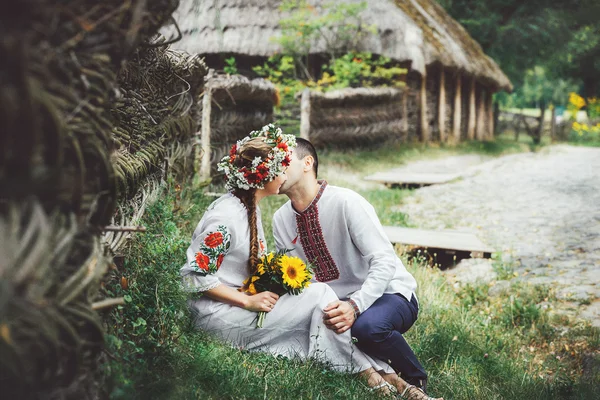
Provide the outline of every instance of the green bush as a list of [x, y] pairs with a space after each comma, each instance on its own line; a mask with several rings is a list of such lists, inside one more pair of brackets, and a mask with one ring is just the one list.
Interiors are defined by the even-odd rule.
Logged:
[[174, 189], [168, 191], [156, 202], [148, 206], [142, 222], [147, 228], [147, 232], [136, 236], [125, 252], [123, 265], [111, 272], [103, 290], [107, 297], [123, 296], [127, 304], [114, 308], [105, 318], [107, 350], [114, 360], [107, 363], [105, 367], [110, 378], [109, 385], [115, 388], [116, 393], [131, 393], [134, 376], [154, 362], [178, 348], [180, 338], [191, 329], [189, 314], [186, 304], [186, 297], [180, 287], [179, 269], [185, 261], [185, 252], [189, 244], [191, 232], [210, 200], [198, 194], [188, 193], [189, 197], [184, 204], [178, 203], [180, 196]]

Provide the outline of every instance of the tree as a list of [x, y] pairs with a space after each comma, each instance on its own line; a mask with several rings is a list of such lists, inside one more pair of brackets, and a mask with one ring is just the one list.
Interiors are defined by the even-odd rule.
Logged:
[[321, 44], [332, 62], [336, 57], [356, 49], [357, 44], [372, 28], [361, 21], [360, 13], [367, 8], [366, 2], [354, 3], [347, 4], [343, 3], [326, 2], [321, 4], [318, 9], [311, 5], [305, 0], [284, 0], [279, 10], [290, 13], [288, 17], [280, 20], [281, 34], [276, 40], [282, 47], [282, 53], [292, 56], [301, 69], [305, 78], [312, 79], [309, 66], [309, 55], [315, 46]]
[[554, 132], [554, 110], [556, 105], [562, 105], [567, 104], [569, 93], [573, 88], [573, 83], [566, 80], [550, 76], [543, 67], [536, 66], [532, 69], [526, 71], [522, 91], [524, 101], [529, 104], [534, 104], [540, 111], [540, 116], [538, 120], [538, 126], [533, 135], [534, 143], [539, 144], [541, 140], [545, 112], [548, 106], [552, 107], [551, 131]]
[[525, 2], [518, 0], [439, 0], [441, 5], [459, 22], [464, 26], [474, 39], [480, 43], [484, 51], [494, 59], [506, 73], [517, 89], [523, 84], [524, 72], [540, 65], [555, 76], [579, 80], [584, 83], [587, 97], [597, 94], [600, 89], [597, 81], [600, 74], [600, 30], [598, 26], [600, 18], [600, 2], [596, 0], [574, 0], [569, 2], [554, 0], [529, 0]]

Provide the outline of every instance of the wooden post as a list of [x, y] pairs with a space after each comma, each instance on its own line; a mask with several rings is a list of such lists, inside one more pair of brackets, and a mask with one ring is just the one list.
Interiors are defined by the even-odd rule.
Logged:
[[446, 124], [446, 102], [445, 79], [445, 71], [443, 66], [441, 66], [440, 75], [440, 86], [439, 95], [438, 118], [438, 124], [439, 130], [440, 142], [446, 142], [446, 130], [445, 132]]
[[310, 114], [311, 110], [310, 101], [310, 90], [307, 88], [303, 90], [301, 98], [301, 107], [300, 130], [300, 137], [309, 140], [310, 126]]
[[427, 143], [429, 140], [429, 126], [427, 118], [427, 106], [426, 87], [426, 83], [427, 75], [423, 74], [421, 78], [420, 103], [420, 114], [421, 134], [421, 138], [424, 143]]
[[484, 140], [486, 135], [485, 117], [486, 115], [485, 105], [486, 95], [486, 90], [482, 86], [478, 85], [480, 89], [479, 90], [479, 97], [477, 114], [476, 131], [476, 136], [477, 140]]
[[403, 120], [402, 123], [402, 131], [403, 141], [407, 141], [408, 139], [408, 126], [409, 128], [408, 119], [408, 108], [407, 101], [408, 91], [407, 87], [404, 87], [401, 101], [402, 111]]
[[459, 143], [461, 136], [461, 123], [462, 113], [461, 108], [462, 104], [461, 89], [462, 82], [461, 81], [461, 76], [460, 72], [457, 72], [454, 100], [453, 128], [453, 134], [455, 143]]
[[487, 100], [488, 98], [487, 105], [487, 115], [488, 113], [487, 119], [488, 125], [487, 123], [488, 129], [488, 139], [490, 140], [494, 140], [494, 115], [493, 98], [493, 94], [491, 90], [488, 93]]
[[552, 143], [555, 139], [556, 133], [556, 108], [554, 104], [552, 104], [551, 107], [551, 118], [550, 133]]
[[473, 140], [475, 135], [476, 114], [475, 105], [475, 76], [471, 77], [469, 93], [469, 107], [468, 118], [467, 133], [467, 137], [469, 140]]
[[205, 88], [202, 103], [201, 143], [201, 161], [199, 174], [202, 181], [210, 178], [211, 168], [211, 139], [210, 137], [211, 131], [210, 127], [211, 113], [212, 93], [210, 83], [214, 73], [214, 69], [210, 69], [207, 76], [205, 78]]

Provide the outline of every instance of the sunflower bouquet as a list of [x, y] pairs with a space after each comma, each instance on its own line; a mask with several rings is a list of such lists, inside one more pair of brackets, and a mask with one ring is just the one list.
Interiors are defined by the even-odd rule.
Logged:
[[[251, 295], [261, 292], [270, 291], [280, 296], [284, 294], [299, 295], [302, 290], [310, 285], [310, 281], [313, 275], [311, 264], [306, 264], [299, 258], [286, 255], [289, 250], [285, 249], [277, 252], [271, 252], [261, 257], [255, 274], [254, 274], [244, 281], [242, 290]], [[258, 313], [257, 328], [262, 328], [264, 320], [266, 316], [266, 312], [262, 311]]]

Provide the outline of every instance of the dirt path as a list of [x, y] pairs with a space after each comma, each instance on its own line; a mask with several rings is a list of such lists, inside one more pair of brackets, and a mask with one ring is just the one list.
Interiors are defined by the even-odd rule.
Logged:
[[[540, 152], [506, 156], [476, 165], [467, 163], [465, 178], [456, 182], [419, 189], [398, 209], [408, 214], [412, 224], [418, 227], [432, 229], [452, 229], [474, 232], [488, 244], [502, 252], [504, 260], [514, 261], [519, 278], [530, 282], [554, 286], [562, 309], [590, 320], [595, 326], [600, 326], [600, 149], [561, 145], [546, 148]], [[431, 170], [439, 169], [440, 160], [432, 162]], [[425, 164], [419, 170], [427, 169]]]

